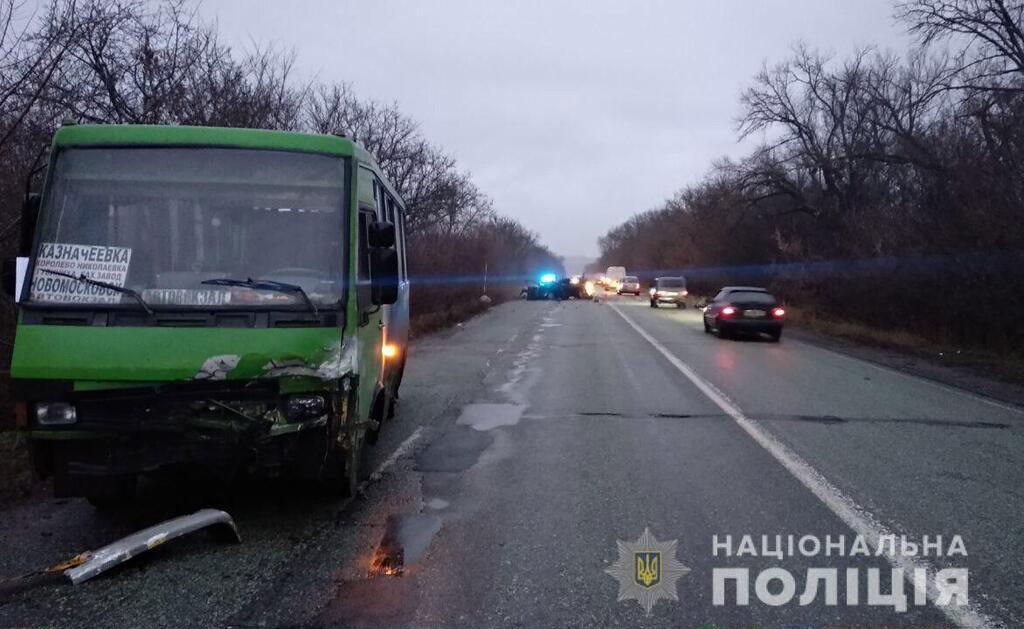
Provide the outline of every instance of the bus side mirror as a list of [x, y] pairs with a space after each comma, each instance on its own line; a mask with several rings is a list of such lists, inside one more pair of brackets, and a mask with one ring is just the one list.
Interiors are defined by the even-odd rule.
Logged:
[[38, 219], [41, 202], [41, 195], [38, 193], [28, 193], [25, 198], [22, 207], [20, 225], [20, 233], [19, 254], [23, 256], [29, 256], [32, 247], [35, 230]]
[[386, 221], [375, 221], [370, 225], [368, 242], [370, 246], [376, 248], [385, 248], [394, 247], [396, 240], [395, 224]]
[[370, 250], [371, 276], [371, 300], [374, 305], [387, 305], [394, 304], [398, 298], [398, 253], [392, 248], [385, 248], [375, 247]]

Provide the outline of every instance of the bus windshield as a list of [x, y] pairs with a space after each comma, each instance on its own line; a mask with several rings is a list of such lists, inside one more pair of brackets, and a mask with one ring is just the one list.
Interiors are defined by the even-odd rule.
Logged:
[[[311, 301], [324, 306], [340, 304], [343, 294], [345, 167], [344, 158], [282, 151], [209, 148], [117, 148], [72, 148], [58, 155], [40, 218], [29, 300], [42, 303], [127, 304], [133, 299], [128, 293], [103, 287], [100, 282], [131, 289], [150, 305], [205, 306], [268, 306], [301, 304], [305, 299], [301, 291], [267, 290], [268, 281], [301, 287]], [[241, 284], [250, 279], [266, 282], [253, 287]], [[94, 282], [75, 280], [83, 275]], [[235, 286], [224, 280], [238, 280]]]

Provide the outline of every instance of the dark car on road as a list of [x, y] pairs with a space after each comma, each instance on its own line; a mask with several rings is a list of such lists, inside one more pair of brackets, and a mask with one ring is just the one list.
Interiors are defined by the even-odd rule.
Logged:
[[585, 285], [578, 276], [573, 278], [563, 278], [558, 281], [555, 295], [556, 299], [562, 300], [575, 299], [588, 299], [589, 297], [586, 292]]
[[766, 333], [773, 342], [777, 342], [782, 334], [785, 311], [776, 298], [764, 288], [739, 286], [728, 286], [723, 288], [706, 307], [703, 314], [704, 330], [708, 333], [716, 330], [720, 338], [727, 338], [736, 333]]
[[559, 278], [553, 274], [546, 274], [541, 277], [539, 282], [530, 282], [520, 293], [525, 295], [527, 300], [551, 300], [585, 299], [589, 297], [585, 291], [585, 287], [578, 278]]
[[685, 300], [688, 294], [686, 287], [685, 277], [659, 277], [655, 279], [650, 291], [650, 307], [657, 308], [659, 304], [663, 303], [676, 305], [677, 308], [685, 308], [687, 304]]

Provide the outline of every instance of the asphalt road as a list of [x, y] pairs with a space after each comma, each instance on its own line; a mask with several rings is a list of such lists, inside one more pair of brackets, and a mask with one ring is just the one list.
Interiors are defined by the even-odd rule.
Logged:
[[[370, 456], [371, 475], [357, 500], [335, 501], [274, 483], [243, 487], [225, 506], [236, 518], [244, 542], [222, 546], [201, 535], [174, 541], [82, 586], [46, 585], [0, 596], [0, 626], [421, 626], [526, 627], [810, 625], [1024, 626], [1024, 413], [1021, 409], [784, 336], [782, 342], [723, 340], [703, 333], [698, 311], [648, 308], [645, 300], [611, 299], [606, 302], [517, 302], [497, 307], [460, 327], [418, 341], [411, 350], [400, 409]], [[16, 575], [43, 567], [165, 518], [208, 504], [201, 487], [152, 485], [133, 509], [101, 516], [80, 500], [45, 500], [6, 511], [0, 518], [0, 575]], [[674, 557], [688, 569], [670, 589], [679, 600], [659, 599], [648, 616], [635, 600], [618, 601], [619, 583], [607, 572], [619, 558], [617, 541], [636, 542], [646, 528], [659, 541], [677, 540]], [[787, 554], [780, 559], [761, 552], [761, 536], [846, 540], [847, 552], [858, 533], [875, 544], [878, 534], [912, 539], [961, 536], [966, 553], [939, 556]], [[868, 603], [868, 571], [879, 570], [882, 594], [892, 591], [891, 568], [969, 570], [969, 606], [940, 607], [932, 601], [919, 605], [906, 582], [908, 610]], [[770, 568], [782, 568], [796, 578], [793, 600], [773, 607], [756, 595], [755, 577]], [[749, 571], [749, 604], [738, 604], [732, 583], [721, 605], [714, 601], [713, 570], [734, 568]], [[838, 569], [838, 604], [827, 604], [824, 583], [801, 605], [810, 569]], [[715, 555], [712, 536], [755, 539], [757, 556]], [[850, 604], [845, 570], [860, 574], [858, 604]], [[380, 574], [374, 561], [404, 564], [398, 577]], [[778, 580], [766, 594], [779, 594]]]

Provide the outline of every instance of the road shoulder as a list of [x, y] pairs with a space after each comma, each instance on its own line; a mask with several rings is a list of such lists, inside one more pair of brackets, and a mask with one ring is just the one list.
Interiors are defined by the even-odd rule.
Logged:
[[948, 357], [943, 352], [934, 358], [923, 353], [869, 345], [850, 340], [827, 335], [800, 327], [788, 327], [785, 334], [789, 338], [906, 374], [962, 390], [1014, 406], [1024, 412], [1024, 384], [1000, 377], [1001, 372], [993, 359], [986, 360]]

